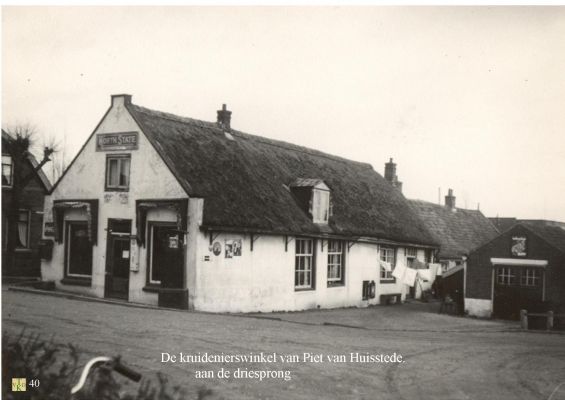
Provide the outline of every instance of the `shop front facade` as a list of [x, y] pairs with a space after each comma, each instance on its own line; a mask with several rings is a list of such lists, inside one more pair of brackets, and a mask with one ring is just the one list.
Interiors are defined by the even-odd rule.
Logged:
[[[53, 281], [63, 289], [100, 297], [122, 298], [141, 303], [157, 304], [156, 295], [151, 291], [154, 283], [159, 281], [160, 267], [164, 260], [159, 250], [166, 235], [179, 238], [177, 248], [182, 249], [188, 213], [188, 197], [139, 129], [132, 117], [124, 110], [122, 97], [113, 97], [112, 106], [45, 201], [45, 216], [44, 237], [53, 241], [51, 260], [42, 260], [42, 279]], [[142, 220], [149, 233], [141, 234], [140, 224]], [[177, 260], [181, 265], [179, 269], [184, 270], [184, 255], [182, 260]], [[186, 277], [182, 277], [182, 286], [186, 287]]]

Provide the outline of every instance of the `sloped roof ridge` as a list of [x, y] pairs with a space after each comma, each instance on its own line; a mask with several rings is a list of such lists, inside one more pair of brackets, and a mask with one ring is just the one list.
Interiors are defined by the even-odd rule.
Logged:
[[561, 227], [557, 226], [545, 225], [534, 224], [526, 222], [518, 222], [518, 223], [508, 230], [508, 231], [516, 226], [521, 226], [525, 228], [536, 235], [556, 249], [565, 255], [565, 229]]
[[[40, 180], [44, 186], [46, 191], [48, 192], [52, 189], [52, 185], [49, 179], [46, 175], [42, 168], [35, 171], [36, 175]], [[38, 167], [39, 163], [34, 155], [28, 150], [27, 158], [31, 165], [34, 170]], [[13, 142], [16, 139], [12, 135], [3, 129], [2, 130], [2, 139]]]
[[[350, 164], [353, 163], [368, 169], [373, 169], [372, 165], [368, 163], [352, 160], [338, 156], [326, 153], [306, 147], [282, 141], [231, 129], [229, 134], [247, 140], [251, 140], [275, 147], [299, 152], [313, 156], [321, 157], [331, 160]], [[148, 108], [134, 104], [128, 105], [134, 107], [135, 111], [144, 113], [147, 115], [182, 123], [194, 125], [201, 128], [212, 129], [219, 133], [224, 131], [215, 124], [216, 123], [177, 115]]]
[[135, 107], [136, 111], [144, 113], [151, 116], [155, 116], [163, 119], [167, 119], [176, 122], [186, 123], [196, 125], [203, 128], [208, 128], [220, 130], [216, 125], [210, 122], [182, 116], [170, 113], [152, 109], [135, 104], [131, 104], [127, 106]]
[[[49, 179], [46, 175], [42, 168], [41, 168], [35, 172], [39, 178], [42, 182], [45, 187], [46, 190], [49, 191], [52, 189], [52, 185]], [[39, 163], [34, 155], [30, 153], [28, 156], [28, 159], [32, 165], [34, 169], [38, 167]]]
[[[407, 199], [408, 201], [415, 202], [423, 203], [427, 205], [430, 205], [435, 206], [439, 208], [443, 208], [447, 209], [445, 205], [439, 204], [432, 202], [424, 200], [418, 199]], [[464, 208], [456, 207], [456, 209], [459, 213], [459, 211], [477, 213], [483, 213], [479, 210], [473, 209], [468, 209]]]

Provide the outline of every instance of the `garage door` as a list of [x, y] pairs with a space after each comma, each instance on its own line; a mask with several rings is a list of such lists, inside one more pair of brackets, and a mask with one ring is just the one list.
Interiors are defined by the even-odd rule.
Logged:
[[495, 270], [494, 296], [493, 303], [493, 312], [495, 317], [505, 319], [519, 319], [520, 309], [525, 309], [531, 312], [544, 312], [543, 291], [544, 272], [541, 268], [522, 266], [496, 265]]

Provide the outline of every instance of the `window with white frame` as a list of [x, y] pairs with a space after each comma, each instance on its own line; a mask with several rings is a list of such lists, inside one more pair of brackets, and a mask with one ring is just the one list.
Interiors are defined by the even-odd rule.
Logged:
[[406, 248], [406, 255], [407, 265], [410, 269], [411, 268], [414, 262], [414, 260], [416, 260], [417, 253], [417, 249], [415, 248]]
[[4, 155], [3, 153], [2, 158], [2, 186], [5, 187], [11, 187], [13, 184], [13, 161], [11, 156], [9, 155]]
[[295, 241], [295, 289], [310, 289], [314, 288], [314, 239], [305, 239], [297, 238]]
[[18, 218], [17, 227], [18, 227], [17, 234], [17, 239], [16, 244], [18, 248], [30, 248], [29, 242], [30, 224], [30, 210], [20, 210], [18, 214]]
[[328, 282], [328, 286], [335, 286], [344, 284], [344, 261], [345, 256], [344, 249], [344, 242], [337, 240], [328, 240], [328, 274], [327, 278]]
[[538, 286], [541, 279], [541, 274], [539, 270], [534, 268], [526, 268], [522, 270], [521, 279], [521, 285], [524, 286]]
[[108, 155], [106, 163], [106, 182], [105, 189], [110, 190], [125, 191], [129, 190], [130, 170], [130, 157], [129, 153], [124, 155]]
[[501, 285], [513, 285], [515, 282], [515, 273], [513, 269], [508, 267], [499, 267], [497, 273], [497, 283]]
[[385, 263], [387, 263], [390, 267], [390, 271], [382, 265], [380, 265], [380, 276], [381, 280], [394, 280], [394, 276], [393, 278], [392, 273], [395, 267], [396, 256], [395, 258], [396, 249], [391, 247], [380, 247], [380, 260]]
[[313, 223], [328, 223], [329, 216], [330, 210], [330, 192], [326, 190], [322, 189], [313, 189], [312, 209]]

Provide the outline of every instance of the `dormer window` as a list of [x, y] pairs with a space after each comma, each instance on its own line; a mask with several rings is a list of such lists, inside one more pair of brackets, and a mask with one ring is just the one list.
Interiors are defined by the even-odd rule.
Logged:
[[319, 224], [327, 224], [331, 215], [331, 209], [330, 188], [321, 179], [299, 178], [289, 186], [300, 207], [312, 218], [312, 222]]
[[329, 216], [329, 197], [330, 193], [329, 190], [320, 189], [314, 188], [312, 195], [312, 214], [314, 223], [318, 223], [327, 224]]

